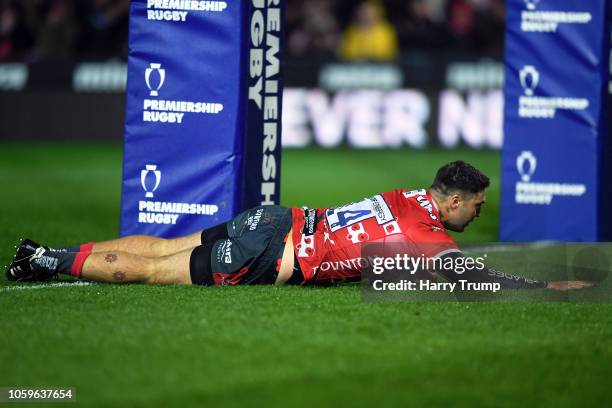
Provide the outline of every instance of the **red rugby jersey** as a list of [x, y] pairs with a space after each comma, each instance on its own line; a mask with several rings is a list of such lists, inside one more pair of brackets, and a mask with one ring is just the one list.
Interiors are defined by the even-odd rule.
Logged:
[[361, 256], [361, 248], [364, 243], [373, 242], [401, 242], [413, 244], [419, 249], [419, 256], [434, 257], [444, 251], [457, 250], [457, 245], [447, 232], [440, 220], [439, 212], [431, 197], [424, 189], [409, 191], [400, 189], [382, 193], [370, 198], [335, 208], [304, 209], [292, 208], [292, 214], [294, 251], [305, 278], [304, 282], [325, 283], [360, 280], [363, 263]]

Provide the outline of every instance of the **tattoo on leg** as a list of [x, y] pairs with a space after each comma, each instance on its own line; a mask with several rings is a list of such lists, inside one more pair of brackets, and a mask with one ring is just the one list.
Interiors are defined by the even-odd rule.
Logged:
[[126, 276], [125, 272], [117, 271], [113, 273], [113, 277], [115, 281], [121, 282], [125, 280]]
[[116, 254], [111, 253], [106, 255], [105, 256], [104, 260], [108, 263], [112, 263], [116, 261], [117, 261], [118, 258]]

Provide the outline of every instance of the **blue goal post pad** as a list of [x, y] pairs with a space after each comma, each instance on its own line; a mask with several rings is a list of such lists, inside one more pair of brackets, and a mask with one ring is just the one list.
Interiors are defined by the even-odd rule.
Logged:
[[280, 199], [280, 173], [282, 84], [281, 71], [284, 17], [284, 0], [211, 1], [161, 0], [131, 1], [124, 155], [120, 235], [144, 234], [169, 238], [181, 236], [225, 222], [241, 211], [254, 206], [278, 204]]
[[612, 223], [609, 213], [610, 187], [612, 180], [608, 110], [610, 106], [610, 0], [508, 0], [506, 28], [504, 142], [502, 156], [501, 216], [500, 237], [502, 241], [597, 241], [609, 239]]

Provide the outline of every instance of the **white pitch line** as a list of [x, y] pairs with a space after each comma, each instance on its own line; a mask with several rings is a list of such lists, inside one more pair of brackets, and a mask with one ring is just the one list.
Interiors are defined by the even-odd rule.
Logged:
[[0, 292], [19, 290], [30, 290], [43, 289], [57, 287], [77, 287], [94, 285], [96, 284], [92, 282], [80, 281], [75, 282], [62, 282], [43, 284], [34, 285], [14, 286], [8, 286], [0, 288]]

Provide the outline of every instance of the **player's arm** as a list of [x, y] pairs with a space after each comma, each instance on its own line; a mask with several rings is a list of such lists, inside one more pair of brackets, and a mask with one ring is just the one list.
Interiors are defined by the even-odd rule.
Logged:
[[579, 289], [592, 286], [593, 282], [579, 281], [561, 281], [551, 282], [540, 280], [534, 280], [490, 268], [483, 265], [476, 265], [466, 262], [463, 254], [459, 250], [449, 252], [440, 257], [442, 261], [439, 266], [450, 265], [461, 265], [461, 270], [441, 267], [437, 267], [435, 271], [446, 278], [449, 282], [457, 282], [460, 280], [477, 283], [481, 282], [494, 283], [499, 283], [501, 288], [514, 289], [536, 289], [545, 288], [555, 290], [564, 290]]

